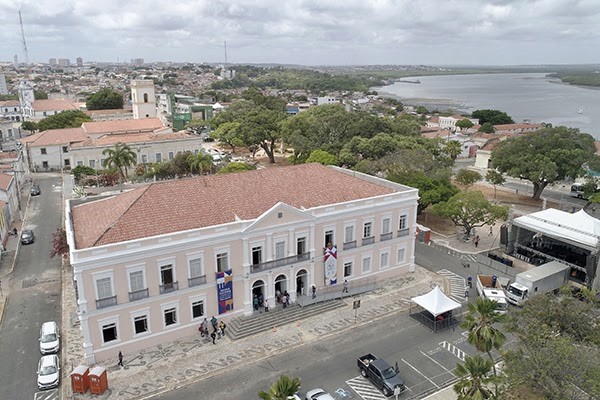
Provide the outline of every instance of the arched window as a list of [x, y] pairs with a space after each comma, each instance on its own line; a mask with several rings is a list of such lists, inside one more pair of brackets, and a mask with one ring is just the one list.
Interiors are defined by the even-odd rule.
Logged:
[[148, 103], [148, 94], [146, 93], [144, 93], [144, 103]]

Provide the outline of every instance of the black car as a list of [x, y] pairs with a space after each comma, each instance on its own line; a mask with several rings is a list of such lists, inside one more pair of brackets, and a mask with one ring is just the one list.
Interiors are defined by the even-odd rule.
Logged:
[[30, 190], [31, 197], [32, 196], [36, 196], [41, 194], [41, 191], [39, 186], [37, 185], [33, 185]]
[[21, 243], [24, 244], [29, 244], [33, 243], [35, 239], [34, 232], [31, 230], [23, 230], [21, 234]]

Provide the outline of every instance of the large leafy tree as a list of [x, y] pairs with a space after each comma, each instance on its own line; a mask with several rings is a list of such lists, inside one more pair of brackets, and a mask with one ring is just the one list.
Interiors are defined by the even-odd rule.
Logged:
[[323, 150], [314, 150], [310, 155], [306, 161], [307, 163], [316, 162], [320, 163], [324, 165], [336, 165], [339, 163], [338, 158], [334, 155], [327, 152]]
[[465, 364], [458, 363], [455, 372], [458, 379], [459, 379], [453, 388], [458, 395], [458, 400], [480, 400], [491, 399], [495, 397], [493, 392], [489, 387], [495, 380], [494, 375], [490, 375], [493, 366], [493, 362], [476, 354], [475, 356], [465, 356]]
[[256, 169], [256, 167], [247, 163], [241, 162], [231, 162], [225, 166], [218, 171], [217, 174], [222, 174], [240, 172], [252, 170]]
[[121, 143], [117, 143], [114, 148], [103, 149], [102, 154], [107, 157], [103, 162], [103, 166], [107, 168], [112, 168], [116, 169], [119, 175], [119, 181], [120, 189], [122, 192], [122, 187], [123, 181], [128, 177], [128, 169], [136, 164], [137, 160], [136, 154], [128, 145]]
[[522, 177], [532, 182], [534, 187], [533, 194], [533, 199], [539, 199], [545, 187], [555, 182], [563, 180], [568, 177], [575, 178], [582, 175], [584, 171], [583, 164], [590, 162], [597, 162], [595, 151], [594, 139], [591, 135], [582, 133], [578, 129], [562, 127], [546, 128], [539, 131], [501, 142], [497, 148], [492, 152], [492, 163], [498, 171], [513, 177]]
[[494, 198], [496, 198], [496, 193], [497, 185], [502, 185], [505, 181], [505, 179], [503, 175], [499, 172], [493, 169], [490, 169], [486, 174], [485, 178], [489, 183], [493, 185], [494, 189]]
[[299, 378], [295, 377], [290, 377], [286, 375], [281, 375], [278, 380], [269, 387], [267, 391], [262, 391], [258, 393], [259, 398], [263, 400], [286, 400], [295, 394], [299, 391], [301, 382]]
[[484, 109], [480, 110], [477, 110], [472, 113], [472, 117], [478, 119], [481, 126], [486, 123], [490, 123], [492, 125], [506, 124], [510, 124], [514, 123], [514, 120], [504, 112], [498, 110], [488, 109]]
[[85, 122], [91, 122], [93, 119], [82, 111], [78, 110], [67, 110], [40, 120], [37, 124], [37, 129], [40, 131], [55, 129], [71, 128], [80, 127]]
[[241, 123], [239, 122], [225, 122], [220, 125], [211, 135], [211, 137], [215, 138], [221, 143], [227, 145], [231, 148], [232, 153], [236, 153], [235, 152], [236, 147], [244, 145], [241, 135], [240, 127]]
[[456, 182], [465, 187], [468, 188], [483, 178], [479, 172], [467, 169], [460, 169], [457, 173], [455, 177]]
[[470, 119], [465, 119], [462, 119], [456, 122], [456, 126], [460, 128], [461, 129], [468, 129], [474, 126]]
[[508, 207], [493, 204], [488, 201], [480, 191], [465, 191], [452, 196], [448, 201], [434, 205], [432, 211], [442, 217], [450, 219], [456, 226], [464, 227], [465, 233], [469, 233], [474, 228], [493, 224], [498, 220], [505, 220], [508, 216]]
[[86, 107], [88, 110], [123, 109], [124, 103], [123, 95], [117, 92], [107, 88], [105, 88], [87, 97], [86, 102]]

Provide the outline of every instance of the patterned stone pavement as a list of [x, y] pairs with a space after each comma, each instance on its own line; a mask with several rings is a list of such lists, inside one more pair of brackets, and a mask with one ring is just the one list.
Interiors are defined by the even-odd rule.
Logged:
[[111, 398], [126, 399], [143, 399], [164, 391], [172, 390], [209, 377], [227, 369], [236, 368], [298, 347], [396, 313], [408, 310], [411, 297], [425, 293], [437, 284], [448, 293], [449, 286], [446, 278], [417, 266], [415, 272], [386, 282], [377, 290], [360, 296], [361, 306], [356, 319], [352, 307], [353, 298], [346, 299], [348, 306], [300, 321], [276, 328], [269, 332], [236, 341], [223, 338], [214, 345], [209, 341], [196, 336], [146, 349], [135, 354], [126, 354], [123, 368], [116, 367], [116, 359], [113, 365], [103, 365], [108, 371], [109, 389], [101, 396], [71, 393], [69, 374], [83, 359], [82, 340], [75, 309], [75, 297], [71, 273], [66, 266], [63, 270], [63, 332], [64, 338], [62, 399], [106, 399]]

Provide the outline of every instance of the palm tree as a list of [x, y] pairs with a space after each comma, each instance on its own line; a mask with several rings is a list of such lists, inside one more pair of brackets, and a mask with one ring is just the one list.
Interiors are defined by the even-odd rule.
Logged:
[[117, 169], [119, 176], [119, 181], [120, 189], [122, 192], [122, 183], [128, 176], [128, 168], [135, 165], [137, 161], [137, 157], [136, 154], [129, 146], [122, 143], [117, 143], [114, 148], [108, 148], [103, 150], [102, 154], [108, 157], [103, 162], [104, 167]]
[[[500, 349], [505, 342], [506, 338], [504, 334], [498, 329], [494, 327], [495, 324], [503, 322], [507, 316], [495, 313], [496, 305], [496, 301], [484, 298], [477, 298], [476, 303], [470, 303], [468, 312], [464, 320], [460, 326], [468, 331], [467, 341], [479, 351], [487, 353], [492, 365], [495, 377], [497, 377], [497, 373], [493, 357], [491, 353], [492, 349]], [[496, 397], [498, 394], [498, 388], [496, 382]]]
[[193, 154], [188, 157], [186, 161], [189, 165], [190, 171], [198, 171], [200, 174], [204, 174], [204, 172], [211, 172], [213, 168], [213, 160], [211, 156], [202, 152], [198, 152], [197, 154]]
[[488, 387], [491, 383], [495, 383], [496, 377], [489, 374], [493, 366], [493, 362], [478, 355], [471, 357], [466, 355], [464, 365], [459, 363], [454, 371], [459, 379], [454, 386], [454, 390], [458, 395], [458, 400], [476, 400], [492, 399], [496, 397]]
[[456, 160], [456, 159], [462, 152], [462, 147], [461, 143], [455, 140], [450, 140], [446, 142], [444, 147], [444, 151], [452, 160]]
[[268, 391], [262, 391], [258, 393], [259, 398], [263, 400], [286, 400], [290, 397], [297, 393], [300, 388], [300, 379], [295, 377], [289, 377], [286, 375], [281, 375], [278, 380], [269, 387]]

